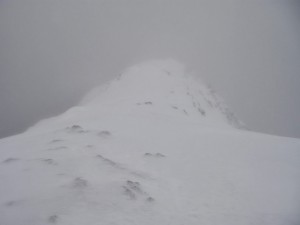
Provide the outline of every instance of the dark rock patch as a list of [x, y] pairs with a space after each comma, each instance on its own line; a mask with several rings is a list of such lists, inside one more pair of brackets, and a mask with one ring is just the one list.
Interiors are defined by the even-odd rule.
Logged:
[[149, 157], [161, 158], [166, 157], [164, 154], [158, 153], [152, 154], [154, 153], [145, 153], [144, 156]]
[[68, 147], [66, 146], [57, 146], [59, 147], [50, 148], [46, 150], [52, 151], [61, 150], [68, 149]]
[[202, 109], [198, 107], [198, 112], [202, 113], [200, 114], [204, 116], [206, 115], [206, 112]]
[[4, 206], [8, 207], [12, 207], [17, 205], [21, 203], [21, 200], [13, 200], [11, 201], [6, 202], [5, 201]]
[[6, 164], [15, 162], [19, 160], [18, 158], [10, 157], [8, 158], [3, 161], [1, 162], [5, 164]]
[[51, 144], [63, 142], [63, 140], [61, 139], [53, 139], [53, 140], [49, 142]]
[[141, 185], [140, 183], [135, 181], [127, 180], [124, 186], [123, 185], [124, 193], [124, 194], [130, 198], [131, 200], [135, 200], [139, 198], [144, 198], [147, 202], [151, 202], [154, 201], [154, 198], [149, 195], [148, 193], [143, 190]]
[[72, 185], [74, 188], [80, 188], [80, 189], [84, 188], [88, 186], [88, 184], [87, 180], [84, 179], [80, 177], [78, 177], [74, 179]]
[[119, 166], [119, 164], [109, 159], [102, 156], [103, 155], [98, 154], [97, 157], [101, 159], [103, 161], [111, 166], [121, 168], [121, 166]]
[[52, 215], [48, 218], [48, 222], [50, 223], [54, 223], [52, 224], [57, 223], [58, 219], [58, 216], [56, 215]]
[[99, 132], [98, 131], [98, 136], [105, 138], [112, 136], [111, 132], [106, 130], [104, 130]]
[[72, 125], [74, 126], [68, 127], [65, 129], [70, 133], [87, 133], [88, 131], [83, 129], [81, 126], [77, 125]]
[[57, 165], [57, 161], [56, 163], [53, 159], [48, 158], [46, 159], [42, 159], [40, 160], [49, 165]]

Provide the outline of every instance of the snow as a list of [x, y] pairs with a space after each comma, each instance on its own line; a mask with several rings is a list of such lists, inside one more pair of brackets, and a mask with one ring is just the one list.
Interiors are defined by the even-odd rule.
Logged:
[[290, 225], [300, 224], [300, 139], [285, 138], [251, 132], [240, 128], [244, 126], [229, 110], [216, 94], [202, 83], [186, 73], [182, 65], [172, 60], [141, 63], [128, 69], [117, 79], [92, 91], [81, 103], [60, 116], [42, 121], [23, 134], [0, 140], [0, 225], [38, 225], [42, 224], [85, 225], [105, 224], [114, 225], [167, 225], [199, 224], [214, 225]]

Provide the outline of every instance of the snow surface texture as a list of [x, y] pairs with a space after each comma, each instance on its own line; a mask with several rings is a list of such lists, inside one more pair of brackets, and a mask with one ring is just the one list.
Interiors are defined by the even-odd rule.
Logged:
[[244, 125], [231, 113], [214, 92], [190, 76], [186, 75], [183, 66], [171, 60], [144, 63], [130, 68], [117, 79], [106, 85], [93, 91], [76, 107], [57, 117], [42, 121], [23, 134], [0, 140], [0, 225], [39, 225], [50, 224], [73, 225], [198, 225], [300, 225], [300, 143], [298, 139], [284, 138], [261, 134], [239, 129]]

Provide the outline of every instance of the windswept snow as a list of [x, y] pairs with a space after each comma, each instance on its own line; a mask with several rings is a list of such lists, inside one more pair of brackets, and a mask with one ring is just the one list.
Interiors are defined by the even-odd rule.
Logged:
[[57, 117], [42, 121], [23, 134], [0, 140], [0, 225], [33, 225], [50, 224], [73, 225], [154, 225], [200, 225], [293, 225], [300, 224], [300, 143], [298, 139], [284, 138], [261, 134], [239, 129], [243, 125], [217, 96], [214, 92], [202, 83], [186, 73], [182, 65], [171, 60], [143, 63], [129, 68], [115, 80], [93, 91], [76, 107]]

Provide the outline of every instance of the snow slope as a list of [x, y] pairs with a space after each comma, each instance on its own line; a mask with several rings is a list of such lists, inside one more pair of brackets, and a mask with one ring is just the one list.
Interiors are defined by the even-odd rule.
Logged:
[[39, 225], [50, 224], [73, 225], [200, 225], [295, 225], [300, 224], [300, 140], [266, 135], [239, 129], [244, 126], [217, 96], [213, 91], [191, 76], [187, 76], [183, 66], [171, 60], [142, 63], [128, 69], [117, 79], [106, 85], [92, 91], [80, 104], [60, 116], [42, 121], [23, 134], [0, 140], [0, 225]]

